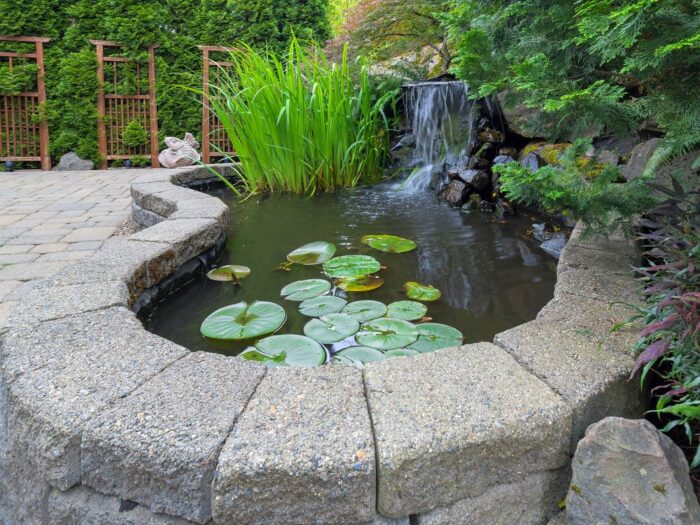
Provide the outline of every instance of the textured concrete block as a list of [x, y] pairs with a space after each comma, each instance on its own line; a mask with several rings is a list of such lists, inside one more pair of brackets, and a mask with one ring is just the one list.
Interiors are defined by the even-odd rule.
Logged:
[[521, 477], [515, 477], [506, 483], [489, 487], [480, 495], [470, 498], [466, 498], [446, 507], [436, 509], [418, 516], [417, 525], [540, 525], [544, 523], [559, 510], [559, 502], [565, 497], [570, 477], [570, 470], [566, 468], [561, 470], [540, 472]]
[[47, 509], [47, 522], [53, 525], [187, 525], [193, 523], [187, 520], [161, 514], [154, 513], [142, 506], [114, 497], [102, 495], [84, 486], [79, 486], [64, 492], [52, 490], [48, 498]]
[[151, 183], [136, 185], [132, 185], [131, 190], [133, 201], [142, 208], [166, 217], [173, 213], [177, 210], [177, 204], [183, 201], [195, 199], [211, 199], [212, 197], [197, 191], [172, 185], [173, 184], [161, 182], [162, 183]]
[[41, 469], [47, 481], [55, 488], [65, 490], [80, 481], [80, 447], [81, 435], [86, 423], [115, 401], [127, 395], [171, 363], [187, 353], [185, 349], [142, 330], [122, 334], [123, 327], [113, 328], [108, 336], [88, 330], [81, 335], [89, 340], [92, 335], [99, 338], [100, 344], [84, 340], [80, 342], [85, 350], [68, 353], [64, 358], [18, 376], [8, 387], [8, 396], [11, 409], [8, 428], [24, 450], [23, 454]]
[[612, 250], [606, 251], [594, 248], [588, 245], [583, 245], [570, 242], [562, 249], [557, 268], [557, 272], [561, 273], [567, 270], [576, 269], [593, 270], [606, 273], [628, 275], [632, 273], [634, 267], [638, 266], [639, 262], [639, 255], [636, 251], [620, 250]]
[[375, 434], [378, 462], [378, 509], [383, 515], [397, 517], [431, 510], [483, 492], [488, 486], [506, 481], [510, 476], [560, 468], [567, 463], [571, 428], [571, 412], [563, 401], [546, 385], [523, 368], [506, 352], [488, 343], [479, 343], [410, 358], [398, 358], [367, 365], [364, 370], [366, 388]]
[[171, 246], [175, 254], [175, 264], [179, 265], [202, 253], [214, 245], [216, 241], [223, 232], [221, 225], [217, 221], [210, 219], [177, 219], [162, 222], [133, 235], [129, 238], [134, 241], [142, 241], [166, 243]]
[[184, 201], [177, 204], [177, 211], [170, 215], [169, 219], [212, 219], [217, 221], [221, 226], [223, 231], [228, 226], [229, 212], [229, 207], [218, 199], [213, 198], [211, 199], [200, 199]]
[[274, 369], [269, 371], [234, 428], [221, 453], [213, 485], [213, 514], [215, 523], [227, 524], [236, 523], [273, 525], [311, 523], [322, 524], [363, 523], [375, 518], [375, 456], [371, 427], [363, 390], [361, 372], [353, 367]]
[[256, 363], [207, 353], [191, 353], [146, 383], [136, 391], [93, 419], [83, 433], [82, 450], [83, 482], [102, 492], [147, 505], [151, 510], [180, 516], [202, 524], [211, 517], [211, 483], [219, 451], [231, 428], [265, 374], [265, 367]]
[[555, 297], [559, 297], [565, 294], [594, 299], [610, 303], [620, 302], [637, 303], [639, 299], [637, 291], [640, 285], [634, 278], [631, 272], [629, 274], [609, 271], [593, 268], [572, 268], [561, 271], [558, 275], [555, 287]]
[[627, 381], [634, 362], [634, 356], [618, 344], [618, 336], [612, 335], [608, 337], [568, 324], [539, 319], [501, 333], [495, 337], [495, 343], [508, 351], [519, 362], [563, 397], [572, 409], [573, 429], [571, 447], [572, 451], [589, 425], [608, 415], [635, 416], [641, 413], [641, 392], [637, 381]]

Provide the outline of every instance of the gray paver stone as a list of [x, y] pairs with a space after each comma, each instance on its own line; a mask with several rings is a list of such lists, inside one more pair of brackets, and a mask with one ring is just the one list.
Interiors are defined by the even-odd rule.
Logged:
[[266, 375], [222, 449], [213, 484], [213, 522], [220, 524], [240, 523], [265, 525], [314, 523], [319, 524], [363, 523], [375, 518], [375, 458], [371, 427], [363, 390], [361, 372], [353, 367], [335, 367], [272, 369]]
[[488, 343], [479, 343], [409, 358], [396, 358], [367, 365], [364, 370], [366, 388], [375, 434], [378, 462], [378, 509], [383, 515], [397, 517], [428, 511], [483, 492], [490, 485], [505, 482], [510, 476], [561, 468], [567, 463], [571, 428], [571, 412], [562, 400], [546, 385], [523, 368], [506, 352]]
[[192, 353], [168, 368], [130, 395], [91, 421], [83, 434], [82, 451], [83, 482], [104, 493], [112, 494], [147, 505], [151, 510], [179, 516], [204, 524], [211, 516], [211, 483], [219, 451], [231, 428], [265, 374], [265, 366], [243, 360], [206, 353]]
[[178, 219], [165, 221], [132, 235], [130, 239], [136, 241], [145, 241], [166, 243], [172, 246], [175, 256], [175, 264], [179, 265], [202, 253], [212, 247], [223, 232], [221, 225], [213, 219]]

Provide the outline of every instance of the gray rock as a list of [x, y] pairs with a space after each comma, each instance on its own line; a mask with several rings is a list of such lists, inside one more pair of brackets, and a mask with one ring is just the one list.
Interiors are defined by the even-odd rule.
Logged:
[[175, 264], [179, 265], [202, 253], [212, 247], [223, 232], [220, 222], [212, 219], [170, 219], [132, 235], [129, 239], [133, 241], [141, 241], [165, 243], [171, 246], [175, 254]]
[[84, 486], [78, 486], [64, 492], [52, 490], [48, 498], [48, 502], [46, 506], [47, 518], [46, 522], [55, 525], [187, 525], [193, 522], [162, 514], [156, 514], [144, 507], [115, 497], [102, 495]]
[[497, 155], [492, 162], [494, 165], [501, 164], [506, 164], [508, 163], [515, 162], [515, 160], [513, 157], [506, 155]]
[[463, 203], [467, 190], [467, 185], [460, 180], [452, 180], [439, 195], [439, 199], [446, 202], [451, 205], [455, 206], [459, 206]]
[[621, 167], [620, 172], [622, 176], [628, 181], [632, 180], [642, 174], [646, 165], [651, 158], [661, 140], [660, 138], [654, 138], [638, 144], [632, 151], [630, 159], [626, 164]]
[[392, 152], [399, 149], [404, 148], [416, 148], [416, 139], [415, 134], [411, 133], [404, 134], [392, 148]]
[[641, 393], [637, 381], [628, 381], [634, 362], [633, 350], [626, 345], [630, 342], [629, 333], [616, 333], [608, 336], [603, 333], [601, 323], [590, 322], [586, 317], [598, 315], [605, 310], [605, 304], [595, 301], [580, 306], [589, 310], [581, 320], [576, 315], [576, 304], [568, 321], [562, 322], [555, 318], [542, 318], [495, 335], [495, 343], [506, 350], [520, 363], [565, 399], [573, 414], [572, 450], [589, 425], [609, 415], [637, 416], [642, 412]]
[[55, 171], [77, 171], [92, 170], [94, 167], [94, 162], [90, 160], [80, 158], [76, 153], [71, 151], [61, 156], [58, 164], [52, 169]]
[[688, 464], [681, 450], [667, 437], [646, 420], [628, 420], [612, 417], [591, 426], [577, 448], [572, 464], [573, 473], [570, 492], [567, 497], [567, 519], [569, 525], [587, 525], [595, 523], [616, 523], [628, 525], [700, 524], [700, 509], [690, 481]]
[[410, 525], [410, 520], [408, 516], [400, 518], [387, 518], [381, 515], [377, 515], [374, 520], [366, 523], [363, 525]]
[[559, 503], [566, 493], [570, 476], [570, 470], [566, 468], [555, 471], [546, 471], [524, 476], [514, 476], [508, 483], [492, 486], [478, 496], [461, 500], [447, 507], [439, 508], [418, 516], [417, 525], [535, 525], [540, 525], [557, 511]]
[[486, 171], [477, 169], [460, 169], [455, 171], [455, 177], [473, 188], [479, 192], [489, 191], [491, 183], [489, 174]]
[[535, 138], [531, 125], [537, 118], [540, 113], [536, 110], [528, 107], [523, 104], [513, 103], [508, 92], [498, 92], [497, 99], [501, 108], [502, 113], [506, 121], [509, 130], [524, 137], [531, 138]]
[[399, 358], [368, 364], [364, 369], [366, 390], [374, 427], [378, 461], [378, 509], [383, 515], [397, 517], [423, 512], [483, 493], [488, 486], [506, 482], [515, 471], [520, 475], [563, 467], [567, 463], [571, 428], [571, 413], [559, 397], [538, 379], [523, 368], [504, 351], [488, 343], [479, 343], [409, 358]]
[[566, 515], [566, 511], [562, 510], [553, 517], [547, 522], [547, 525], [567, 525]]
[[522, 166], [531, 170], [537, 170], [546, 165], [546, 163], [542, 157], [538, 153], [534, 152], [529, 152], [520, 162]]
[[211, 483], [219, 451], [231, 428], [265, 374], [265, 367], [259, 364], [208, 353], [191, 353], [156, 376], [130, 395], [93, 419], [82, 434], [82, 462], [83, 482], [102, 492], [147, 505], [151, 510], [187, 518], [202, 524], [211, 517]]
[[277, 524], [304, 523], [363, 523], [375, 518], [376, 477], [374, 444], [360, 370], [351, 367], [334, 366], [318, 368], [294, 368], [270, 370], [236, 424], [221, 453], [213, 484], [213, 516], [216, 523]]
[[167, 219], [167, 218], [149, 210], [142, 208], [135, 203], [132, 202], [131, 209], [131, 217], [136, 224], [142, 228], [147, 228]]
[[141, 329], [130, 331], [121, 326], [105, 334], [100, 325], [86, 327], [74, 340], [67, 336], [59, 340], [60, 344], [71, 345], [75, 350], [66, 349], [64, 359], [49, 362], [46, 366], [25, 372], [8, 384], [8, 397], [10, 408], [8, 427], [23, 455], [41, 470], [43, 477], [55, 488], [65, 490], [80, 482], [80, 445], [82, 432], [88, 421], [117, 400], [129, 394], [150, 378], [187, 353], [185, 349]]
[[618, 152], [605, 149], [595, 150], [595, 158], [597, 163], [603, 164], [611, 166], [618, 166], [620, 156]]

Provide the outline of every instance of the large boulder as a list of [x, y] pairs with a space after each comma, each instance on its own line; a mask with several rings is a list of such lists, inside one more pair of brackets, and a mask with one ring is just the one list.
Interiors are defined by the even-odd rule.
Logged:
[[63, 155], [60, 159], [59, 163], [52, 169], [56, 171], [78, 171], [91, 170], [95, 167], [92, 160], [80, 158], [76, 153], [71, 151]]
[[532, 122], [536, 119], [539, 112], [520, 103], [514, 103], [507, 92], [505, 91], [498, 94], [497, 97], [499, 103], [508, 128], [512, 132], [522, 136], [531, 138], [536, 136], [532, 129]]
[[614, 524], [637, 525], [688, 525], [700, 523], [700, 509], [690, 481], [688, 464], [681, 450], [667, 437], [646, 420], [609, 417], [589, 427], [583, 439], [579, 442], [572, 464], [573, 476], [566, 502], [568, 525]]

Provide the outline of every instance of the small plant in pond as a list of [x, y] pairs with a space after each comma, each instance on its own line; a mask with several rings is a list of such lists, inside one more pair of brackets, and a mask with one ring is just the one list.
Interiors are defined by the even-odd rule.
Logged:
[[209, 101], [211, 109], [221, 123], [241, 162], [240, 177], [248, 191], [281, 191], [307, 195], [378, 181], [382, 176], [388, 153], [388, 123], [382, 108], [399, 93], [390, 91], [377, 101], [373, 100], [367, 69], [361, 66], [358, 73], [352, 68], [345, 51], [339, 63], [329, 64], [321, 50], [305, 46], [293, 38], [286, 57], [280, 57], [271, 52], [263, 53], [247, 47], [233, 51], [229, 59], [233, 66], [230, 73], [221, 70], [220, 84], [211, 86]]

